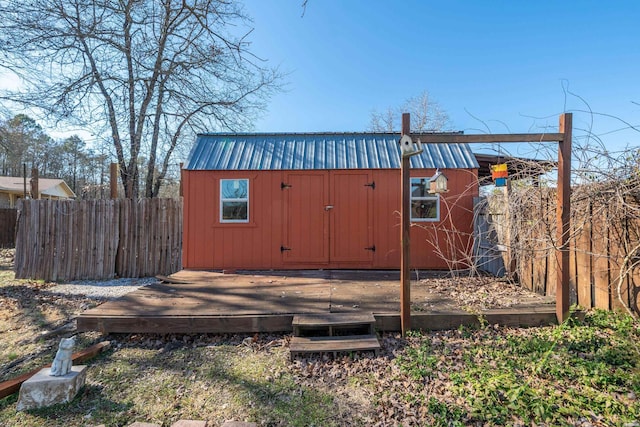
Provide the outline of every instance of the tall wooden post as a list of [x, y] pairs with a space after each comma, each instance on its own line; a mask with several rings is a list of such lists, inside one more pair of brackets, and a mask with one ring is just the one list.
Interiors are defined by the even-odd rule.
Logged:
[[39, 199], [39, 178], [38, 169], [36, 168], [32, 168], [31, 173], [31, 179], [30, 183], [31, 187], [31, 198], [35, 200], [35, 199]]
[[110, 168], [110, 198], [113, 199], [117, 199], [118, 197], [118, 163], [111, 163]]
[[28, 193], [27, 188], [27, 180], [26, 163], [23, 163], [23, 197], [26, 201]]
[[[400, 306], [401, 328], [402, 336], [405, 336], [407, 331], [411, 330], [410, 293], [410, 157], [401, 155], [401, 273]], [[402, 135], [406, 135], [410, 134], [410, 113], [403, 113], [402, 118]]]
[[570, 227], [571, 159], [572, 127], [572, 113], [565, 113], [560, 116], [559, 123], [559, 132], [564, 134], [563, 140], [559, 142], [557, 202], [557, 242], [558, 250], [556, 254], [557, 265], [556, 312], [558, 322], [561, 323], [569, 317], [570, 259], [569, 245]]
[[185, 163], [181, 162], [179, 164], [179, 172], [180, 176], [179, 187], [179, 196], [182, 197], [183, 197], [183, 190], [184, 192], [183, 185], [183, 168], [184, 164]]

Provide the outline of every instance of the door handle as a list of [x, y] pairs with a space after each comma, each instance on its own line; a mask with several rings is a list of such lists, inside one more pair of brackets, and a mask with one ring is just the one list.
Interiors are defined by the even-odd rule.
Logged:
[[325, 211], [328, 211], [334, 208], [334, 206], [332, 205], [327, 205], [324, 207]]

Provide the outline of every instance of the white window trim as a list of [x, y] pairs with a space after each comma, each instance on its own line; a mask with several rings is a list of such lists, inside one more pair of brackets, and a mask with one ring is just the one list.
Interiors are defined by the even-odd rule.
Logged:
[[[250, 180], [246, 178], [227, 178], [225, 179], [220, 179], [219, 194], [219, 213], [220, 223], [249, 223], [250, 221]], [[247, 202], [247, 220], [227, 220], [223, 219], [223, 202]], [[223, 198], [223, 194], [222, 187], [224, 181], [233, 181], [236, 180], [243, 180], [247, 182], [247, 198]]]
[[[410, 197], [410, 207], [413, 201], [426, 200], [436, 200], [436, 218], [415, 218], [412, 214], [414, 210], [410, 209], [410, 222], [436, 222], [440, 221], [440, 194], [436, 193], [430, 196], [420, 197]], [[426, 180], [426, 182], [429, 182], [430, 177], [410, 177], [410, 180], [415, 179], [419, 179]]]

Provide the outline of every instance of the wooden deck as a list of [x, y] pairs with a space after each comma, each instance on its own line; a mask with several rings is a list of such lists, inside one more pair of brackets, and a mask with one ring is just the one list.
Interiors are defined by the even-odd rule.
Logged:
[[[84, 312], [77, 319], [77, 331], [93, 330], [117, 333], [228, 333], [291, 332], [294, 314], [363, 311], [374, 313], [377, 330], [394, 331], [400, 330], [399, 307], [399, 273], [372, 271], [312, 271], [227, 274], [195, 271], [182, 271], [170, 276], [172, 280], [181, 283], [160, 283], [148, 286]], [[412, 283], [412, 301], [429, 301], [432, 309], [412, 312], [412, 328], [417, 329], [447, 329], [465, 325], [479, 324], [478, 316], [464, 311], [452, 301], [439, 297], [430, 299], [428, 287]], [[487, 311], [482, 314], [488, 323], [514, 326], [534, 326], [555, 323], [555, 305], [523, 300], [522, 306]]]

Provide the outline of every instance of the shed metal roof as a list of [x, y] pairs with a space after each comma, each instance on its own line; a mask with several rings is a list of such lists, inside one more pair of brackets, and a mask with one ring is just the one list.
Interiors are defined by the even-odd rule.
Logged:
[[[400, 168], [399, 134], [395, 133], [255, 133], [212, 133], [198, 135], [185, 167], [188, 170], [298, 170], [321, 169], [389, 169]], [[424, 153], [411, 157], [412, 168], [433, 168], [448, 169], [452, 168], [477, 169], [479, 165], [469, 146], [463, 143], [433, 144], [423, 145]]]

